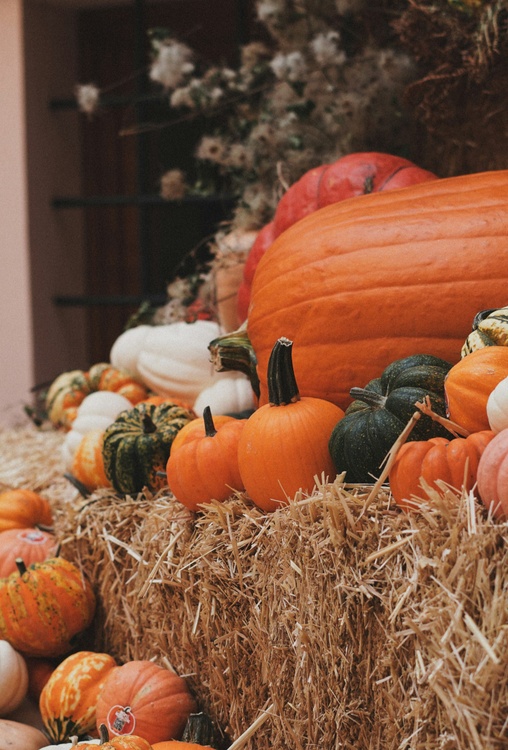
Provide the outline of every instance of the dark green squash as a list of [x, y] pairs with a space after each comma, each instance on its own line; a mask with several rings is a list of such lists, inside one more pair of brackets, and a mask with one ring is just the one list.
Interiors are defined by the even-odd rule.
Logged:
[[121, 413], [117, 419], [105, 430], [103, 452], [105, 472], [114, 489], [121, 494], [136, 494], [142, 491], [145, 487], [153, 491], [160, 489], [165, 483], [165, 470], [173, 440], [181, 428], [195, 417], [187, 410], [170, 402], [157, 405], [141, 403]]
[[[452, 364], [430, 355], [418, 354], [395, 361], [386, 367], [380, 377], [371, 381], [363, 388], [352, 388], [350, 393], [354, 400], [346, 410], [344, 418], [334, 427], [329, 443], [329, 450], [337, 472], [346, 472], [346, 482], [365, 484], [374, 482], [380, 474], [385, 457], [417, 408], [415, 403], [429, 397], [433, 411], [442, 416], [447, 416], [444, 394], [444, 379]], [[409, 440], [424, 440], [438, 436], [450, 437], [450, 433], [441, 425], [428, 416], [422, 415], [409, 436]]]

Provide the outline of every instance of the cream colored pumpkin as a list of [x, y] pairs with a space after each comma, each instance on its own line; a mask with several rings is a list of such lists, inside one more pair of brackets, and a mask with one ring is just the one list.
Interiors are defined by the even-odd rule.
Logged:
[[140, 372], [138, 370], [138, 363], [139, 355], [144, 345], [147, 336], [152, 328], [152, 326], [146, 325], [140, 325], [135, 327], [128, 329], [121, 333], [114, 342], [110, 352], [110, 362], [112, 366], [126, 371], [138, 379], [142, 379]]
[[11, 713], [20, 706], [27, 694], [28, 688], [28, 671], [26, 663], [23, 656], [14, 649], [8, 641], [4, 640], [0, 640], [0, 716], [5, 716]]
[[72, 424], [72, 429], [67, 433], [62, 446], [62, 454], [66, 467], [70, 469], [76, 452], [84, 435], [93, 430], [105, 430], [116, 418], [122, 411], [132, 408], [133, 404], [125, 397], [120, 394], [110, 391], [97, 391], [87, 395], [78, 408], [76, 417]]
[[40, 730], [33, 726], [17, 721], [6, 719], [0, 719], [0, 750], [41, 750], [41, 748], [46, 747], [47, 738]]
[[490, 427], [495, 433], [499, 433], [504, 429], [508, 428], [508, 377], [500, 381], [489, 395], [486, 408]]
[[203, 389], [198, 396], [193, 406], [193, 410], [197, 415], [201, 415], [205, 407], [209, 406], [213, 414], [234, 414], [255, 408], [255, 400], [250, 381], [243, 373], [228, 373], [230, 377], [225, 377], [217, 381]]
[[220, 326], [215, 322], [207, 320], [198, 320], [192, 323], [180, 321], [164, 325], [151, 327], [146, 337], [138, 359], [137, 367], [144, 383], [157, 394], [169, 398], [175, 396], [192, 404], [204, 388], [223, 377], [227, 373], [217, 373], [210, 360], [209, 344], [220, 332]]

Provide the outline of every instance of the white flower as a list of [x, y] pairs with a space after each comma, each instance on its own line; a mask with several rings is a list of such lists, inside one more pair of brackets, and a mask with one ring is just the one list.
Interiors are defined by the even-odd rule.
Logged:
[[276, 77], [281, 80], [286, 80], [294, 82], [304, 79], [307, 71], [307, 67], [303, 56], [300, 51], [295, 51], [286, 55], [282, 53], [278, 53], [271, 62], [270, 65]]
[[282, 12], [281, 3], [276, 0], [263, 0], [257, 4], [257, 14], [258, 18], [261, 22], [265, 22], [278, 15]]
[[100, 91], [98, 87], [93, 84], [87, 84], [85, 85], [77, 85], [75, 88], [75, 93], [79, 110], [90, 115], [96, 111], [99, 103]]
[[321, 66], [342, 64], [346, 58], [345, 52], [339, 49], [340, 36], [338, 32], [332, 31], [326, 33], [322, 33], [318, 35], [311, 41], [310, 45], [314, 56], [317, 63]]
[[193, 53], [191, 49], [184, 44], [174, 41], [166, 41], [156, 45], [156, 56], [150, 68], [150, 78], [154, 81], [161, 83], [166, 88], [175, 88], [180, 84], [187, 74], [191, 73], [194, 69], [194, 65], [191, 61]]

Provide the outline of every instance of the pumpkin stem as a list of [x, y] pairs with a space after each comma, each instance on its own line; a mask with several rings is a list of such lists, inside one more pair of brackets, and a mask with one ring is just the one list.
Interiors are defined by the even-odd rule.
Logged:
[[386, 401], [386, 396], [364, 388], [354, 387], [350, 389], [350, 396], [357, 400], [361, 401], [372, 407], [382, 408]]
[[260, 392], [260, 386], [257, 371], [257, 359], [246, 329], [246, 324], [243, 324], [238, 330], [219, 336], [211, 341], [208, 348], [212, 356], [212, 362], [216, 371], [220, 372], [232, 370], [241, 372], [247, 375], [255, 395], [259, 398]]
[[293, 342], [282, 336], [275, 344], [272, 350], [268, 363], [267, 378], [269, 403], [274, 406], [286, 405], [300, 400], [300, 396], [294, 372], [292, 357], [292, 352]]
[[107, 727], [104, 723], [101, 723], [99, 729], [100, 742], [99, 744], [101, 745], [106, 744], [109, 740], [109, 733]]
[[18, 571], [21, 577], [26, 571], [27, 573], [27, 568], [22, 558], [16, 558], [15, 561], [16, 566]]
[[217, 432], [213, 419], [210, 407], [206, 406], [203, 412], [203, 418], [204, 422], [205, 434], [208, 437], [213, 437]]
[[153, 433], [157, 431], [157, 427], [149, 415], [146, 412], [142, 417], [142, 421], [143, 433], [148, 434]]

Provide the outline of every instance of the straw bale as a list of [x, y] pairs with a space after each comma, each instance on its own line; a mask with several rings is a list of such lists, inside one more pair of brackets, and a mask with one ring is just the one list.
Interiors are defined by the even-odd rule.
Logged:
[[94, 645], [119, 659], [148, 658], [170, 666], [187, 678], [201, 705], [230, 739], [235, 741], [252, 725], [252, 738], [240, 739], [236, 747], [277, 750], [312, 748], [371, 750], [497, 750], [508, 747], [508, 603], [507, 562], [508, 524], [492, 521], [472, 496], [443, 487], [443, 497], [418, 513], [406, 514], [395, 507], [386, 486], [366, 508], [371, 488], [346, 486], [339, 477], [334, 483], [322, 484], [311, 497], [296, 497], [291, 505], [266, 516], [241, 494], [208, 506], [196, 515], [187, 511], [166, 491], [123, 499], [103, 489], [86, 499], [55, 491], [55, 525], [65, 556], [76, 561], [92, 580], [99, 600]]

